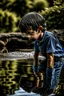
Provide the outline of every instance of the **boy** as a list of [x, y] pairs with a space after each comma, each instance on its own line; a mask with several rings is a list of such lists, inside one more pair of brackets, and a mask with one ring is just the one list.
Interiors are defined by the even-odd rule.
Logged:
[[[50, 96], [51, 93], [51, 96], [54, 96], [52, 95], [56, 96], [53, 94], [53, 93], [55, 89], [58, 84], [58, 80], [60, 75], [61, 69], [64, 63], [62, 59], [64, 55], [64, 52], [63, 54], [61, 43], [60, 45], [59, 41], [55, 35], [54, 37], [54, 34], [52, 32], [46, 31], [46, 27], [45, 20], [43, 16], [36, 12], [32, 12], [28, 13], [24, 16], [23, 17], [20, 22], [19, 25], [19, 27], [22, 33], [26, 33], [29, 39], [33, 39], [35, 40], [34, 47], [34, 53], [35, 51], [34, 55], [34, 59], [33, 70], [36, 77], [39, 72], [39, 70], [43, 70], [45, 75], [45, 83], [44, 88], [45, 86], [44, 90], [45, 88], [44, 96]], [[38, 56], [40, 52], [44, 57], [45, 55], [46, 59], [44, 63], [41, 63], [38, 67]]]

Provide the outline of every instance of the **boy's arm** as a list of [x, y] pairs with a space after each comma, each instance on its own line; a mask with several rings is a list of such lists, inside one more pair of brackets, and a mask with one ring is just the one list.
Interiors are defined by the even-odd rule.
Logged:
[[35, 75], [37, 75], [38, 69], [38, 54], [40, 53], [34, 53], [34, 58], [33, 69]]
[[52, 53], [48, 54], [47, 55], [47, 67], [49, 68], [53, 68], [54, 66], [54, 54]]

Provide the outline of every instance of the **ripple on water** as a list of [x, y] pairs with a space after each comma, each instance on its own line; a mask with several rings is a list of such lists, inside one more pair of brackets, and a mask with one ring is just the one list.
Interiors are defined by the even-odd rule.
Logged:
[[[1, 53], [3, 54], [0, 54], [0, 60], [15, 60], [28, 59], [34, 59], [34, 52], [9, 52], [5, 54]], [[43, 56], [39, 56], [39, 60], [45, 60], [45, 57]]]

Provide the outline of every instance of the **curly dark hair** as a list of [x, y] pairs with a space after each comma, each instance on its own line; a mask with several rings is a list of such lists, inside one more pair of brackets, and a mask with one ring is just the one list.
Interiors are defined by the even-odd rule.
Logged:
[[22, 17], [22, 18], [19, 23], [19, 27], [21, 32], [26, 32], [28, 28], [32, 28], [33, 30], [37, 30], [38, 26], [40, 26], [40, 25], [44, 27], [45, 28], [46, 27], [45, 18], [40, 14], [36, 12], [30, 12], [28, 13]]

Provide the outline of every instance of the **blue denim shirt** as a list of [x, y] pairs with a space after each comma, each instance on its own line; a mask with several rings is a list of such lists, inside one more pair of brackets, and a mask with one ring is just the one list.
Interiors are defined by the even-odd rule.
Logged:
[[37, 52], [41, 52], [42, 55], [46, 57], [46, 54], [49, 53], [54, 53], [54, 57], [55, 56], [59, 57], [64, 56], [64, 51], [63, 53], [62, 47], [59, 41], [55, 35], [51, 32], [47, 31], [45, 31], [41, 41], [36, 40], [34, 44], [34, 51]]
[[63, 50], [64, 53], [64, 48], [62, 48]]

